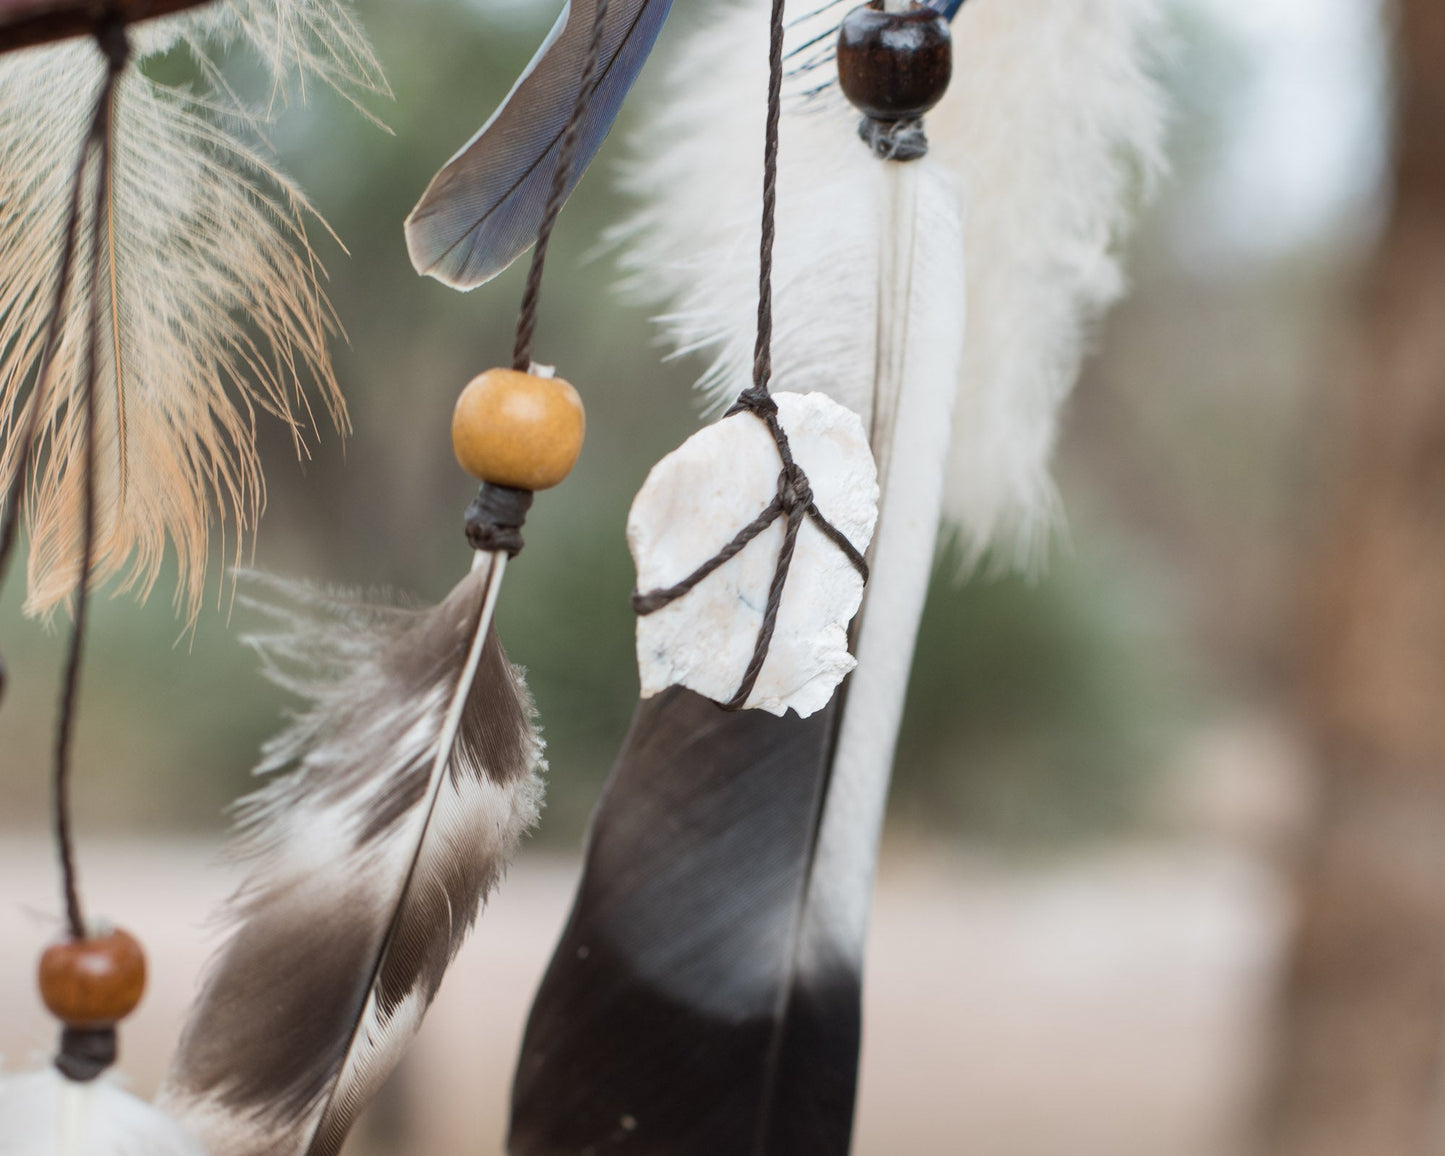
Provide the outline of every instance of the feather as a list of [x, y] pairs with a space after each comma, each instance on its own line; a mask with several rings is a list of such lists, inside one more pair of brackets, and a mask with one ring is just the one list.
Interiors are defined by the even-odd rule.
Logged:
[[0, 1078], [0, 1156], [207, 1156], [199, 1144], [169, 1117], [104, 1079], [88, 1083], [71, 1082], [53, 1068], [21, 1076]]
[[[589, 49], [595, 12], [595, 0], [568, 1], [555, 25], [501, 106], [470, 141], [439, 171], [406, 221], [406, 239], [414, 268], [457, 289], [472, 289], [496, 276], [532, 245], [544, 213], [565, 128], [575, 107], [582, 64]], [[569, 196], [607, 135], [670, 10], [672, 0], [612, 0], [607, 9], [595, 89], [581, 120], [577, 151], [565, 188]]]
[[[824, 392], [863, 415], [879, 465], [882, 498], [863, 609], [853, 628], [857, 667], [827, 710], [809, 719], [730, 714], [680, 689], [641, 704], [593, 820], [582, 885], [529, 1019], [514, 1087], [511, 1156], [559, 1156], [580, 1151], [705, 1152], [712, 1156], [844, 1156], [850, 1146], [861, 1024], [861, 974], [877, 850], [908, 677], [946, 495], [980, 550], [1016, 519], [1025, 538], [1047, 504], [1029, 485], [1048, 489], [1037, 447], [1052, 441], [1053, 411], [1087, 311], [1117, 288], [1111, 251], [1121, 180], [1090, 187], [1101, 165], [1118, 172], [1119, 118], [1097, 94], [1130, 52], [1141, 0], [971, 0], [954, 26], [955, 75], [966, 79], [974, 117], [1008, 125], [987, 133], [987, 152], [945, 115], [929, 115], [930, 156], [903, 164], [879, 161], [857, 141], [857, 116], [832, 85], [831, 47], [846, 4], [810, 3], [789, 26], [790, 75], [782, 128], [774, 277], [773, 388]], [[684, 50], [672, 73], [676, 99], [656, 111], [642, 138], [668, 146], [633, 162], [625, 184], [647, 203], [621, 232], [633, 291], [670, 304], [662, 323], [681, 352], [710, 348], [715, 359], [703, 383], [719, 401], [746, 384], [753, 354], [767, 19], [756, 2], [724, 14]], [[1041, 81], [1048, 100], [983, 101], [968, 70], [983, 61], [1021, 90], [1031, 84], [1032, 49], [1010, 58], [1031, 37], [1069, 50], [1048, 61], [1085, 89]], [[981, 225], [1023, 228], [1000, 201], [1015, 198], [1048, 216], [1013, 265], [1006, 237], [983, 246], [990, 267], [979, 269], [971, 247]], [[989, 485], [961, 505], [948, 480], [990, 438]], [[1026, 300], [1052, 320], [999, 331], [995, 284], [1013, 309]], [[1069, 167], [1042, 172], [1021, 160], [1040, 132], [1044, 153], [1082, 165], [1081, 192]], [[1119, 82], [1152, 127], [1152, 90], [1132, 71]], [[1124, 43], [1107, 50], [1076, 27], [1093, 16]]]
[[[867, 590], [853, 640], [858, 664], [841, 695], [821, 716], [764, 722], [748, 714], [732, 715], [680, 690], [641, 707], [595, 818], [582, 889], [531, 1015], [516, 1079], [511, 1140], [512, 1156], [554, 1156], [626, 1140], [627, 1149], [645, 1154], [702, 1151], [721, 1156], [843, 1154], [849, 1145], [857, 1070], [862, 959], [876, 853], [904, 693], [932, 560], [964, 328], [964, 265], [958, 196], [948, 175], [929, 161], [881, 163], [856, 140], [855, 115], [835, 124], [813, 118], [819, 136], [789, 165], [818, 161], [815, 183], [780, 189], [777, 292], [811, 286], [821, 335], [794, 312], [773, 335], [778, 382], [794, 389], [821, 386], [797, 346], [846, 340], [858, 359], [827, 381], [828, 391], [862, 413], [879, 466], [882, 498]], [[802, 133], [783, 143], [802, 152]]]
[[[1062, 404], [1073, 384], [1095, 318], [1124, 288], [1117, 255], [1137, 196], [1162, 171], [1162, 97], [1149, 71], [1161, 35], [1162, 7], [1156, 0], [968, 0], [953, 23], [954, 82], [926, 121], [933, 162], [953, 173], [968, 192], [965, 216], [971, 332], [961, 373], [948, 472], [947, 515], [959, 528], [970, 564], [992, 548], [1001, 564], [1038, 565], [1059, 507], [1048, 469]], [[731, 399], [752, 356], [756, 302], [757, 195], [766, 75], [766, 22], [754, 4], [724, 14], [685, 48], [670, 68], [670, 99], [653, 110], [639, 130], [622, 185], [641, 205], [633, 220], [616, 230], [632, 296], [667, 309], [660, 322], [679, 352], [707, 351], [715, 358], [702, 384], [717, 404]], [[853, 179], [868, 159], [846, 145], [857, 119], [831, 82], [836, 26], [849, 5], [805, 0], [791, 5], [789, 103], [782, 125], [774, 358], [777, 388], [803, 392], [817, 388], [855, 408], [867, 394], [870, 333], [837, 307], [837, 275], [813, 278], [819, 253], [829, 252], [840, 269], [850, 269], [866, 239], [829, 231], [835, 195], [855, 201], [862, 195]]]
[[506, 557], [479, 553], [472, 573], [434, 610], [387, 609], [282, 586], [298, 607], [275, 611], [283, 630], [254, 640], [273, 679], [308, 699], [311, 707], [265, 749], [261, 773], [291, 770], [243, 803], [237, 849], [252, 868], [230, 905], [232, 932], [205, 980], [163, 1088], [162, 1104], [206, 1143], [213, 1156], [293, 1156], [337, 1153], [350, 1125], [409, 1044], [447, 968], [540, 806], [542, 758], [529, 696], [489, 625]]
[[[139, 26], [132, 35], [140, 57], [186, 42], [215, 81], [211, 97], [160, 84], [133, 67], [121, 77], [115, 99], [112, 177], [103, 221], [83, 220], [76, 270], [90, 269], [92, 239], [100, 245], [101, 359], [98, 368], [98, 530], [93, 580], [119, 575], [125, 588], [148, 594], [170, 549], [179, 568], [177, 603], [193, 618], [202, 597], [213, 511], [230, 520], [237, 559], [263, 505], [264, 489], [255, 441], [258, 409], [288, 424], [299, 452], [315, 419], [302, 385], [311, 380], [330, 421], [345, 429], [345, 409], [331, 369], [326, 343], [340, 328], [321, 288], [324, 274], [307, 239], [313, 212], [301, 192], [231, 126], [258, 123], [225, 89], [204, 47], [208, 37], [240, 38], [256, 47], [279, 93], [299, 69], [313, 69], [329, 82], [378, 89], [382, 82], [364, 39], [338, 0], [239, 0]], [[0, 434], [0, 485], [24, 468], [21, 432], [29, 422], [73, 168], [103, 66], [91, 45], [80, 42], [10, 56], [0, 63]], [[81, 395], [89, 277], [78, 271], [50, 370], [25, 510], [30, 536], [28, 611], [44, 615], [64, 600], [78, 581], [84, 453]]]

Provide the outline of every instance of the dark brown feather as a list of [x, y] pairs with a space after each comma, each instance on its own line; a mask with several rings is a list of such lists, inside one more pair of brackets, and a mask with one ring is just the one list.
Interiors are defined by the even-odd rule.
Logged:
[[531, 1013], [516, 1076], [509, 1150], [515, 1156], [556, 1156], [623, 1151], [644, 1156], [842, 1156], [847, 1150], [857, 1064], [859, 972], [854, 958], [802, 961], [799, 954], [809, 944], [807, 886], [831, 759], [838, 702], [806, 720], [756, 711], [730, 712], [689, 691], [675, 689], [641, 703], [594, 820], [580, 892]]

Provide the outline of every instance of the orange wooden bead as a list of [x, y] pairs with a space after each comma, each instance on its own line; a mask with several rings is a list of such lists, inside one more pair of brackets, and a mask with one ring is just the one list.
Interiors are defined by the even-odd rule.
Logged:
[[568, 475], [580, 454], [585, 430], [585, 414], [578, 392], [564, 380], [500, 368], [487, 371], [468, 384], [458, 399], [452, 421], [453, 448], [460, 465], [476, 478], [493, 484], [532, 491], [554, 487]]
[[50, 1012], [69, 1027], [107, 1027], [127, 1017], [140, 1003], [146, 983], [146, 963], [143, 951], [137, 940], [127, 932], [117, 929], [104, 935], [54, 944], [43, 953], [39, 968], [39, 984], [42, 997]]

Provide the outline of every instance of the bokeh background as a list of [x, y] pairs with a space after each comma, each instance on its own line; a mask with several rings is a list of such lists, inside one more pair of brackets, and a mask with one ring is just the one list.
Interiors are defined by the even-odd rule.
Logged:
[[[1442, 381], [1445, 376], [1445, 22], [1437, 0], [1171, 0], [1172, 44], [1158, 68], [1173, 100], [1172, 174], [1129, 248], [1134, 294], [1107, 320], [1069, 412], [1058, 470], [1070, 526], [1042, 577], [958, 577], [945, 544], [923, 627], [898, 762], [871, 953], [858, 1152], [884, 1154], [1233, 1156], [1250, 1151], [1376, 1156], [1435, 1151], [1443, 1136], [1438, 1049], [1445, 1021], [1445, 727], [1433, 717], [1445, 703]], [[459, 518], [473, 488], [452, 462], [447, 425], [455, 392], [473, 373], [507, 360], [523, 268], [465, 297], [411, 273], [399, 225], [431, 174], [502, 98], [556, 13], [536, 0], [364, 0], [359, 5], [396, 95], [367, 103], [391, 136], [323, 92], [279, 115], [269, 140], [347, 247], [318, 240], [348, 339], [335, 354], [351, 408], [351, 436], [323, 429], [300, 463], [279, 428], [264, 430], [270, 494], [254, 562], [284, 575], [440, 597], [467, 565]], [[566, 488], [539, 500], [497, 616], [512, 657], [528, 670], [550, 747], [549, 803], [541, 826], [444, 990], [420, 1044], [348, 1151], [443, 1156], [499, 1152], [510, 1069], [525, 1009], [566, 909], [586, 820], [636, 698], [624, 512], [650, 465], [697, 426], [696, 362], [664, 360], [647, 316], [620, 301], [598, 235], [625, 210], [609, 185], [626, 117], [561, 220], [544, 298], [539, 350], [581, 389], [589, 406], [589, 444]], [[84, 879], [97, 904], [148, 940], [159, 979], [128, 1040], [127, 1068], [140, 1092], [153, 1090], [196, 971], [214, 937], [205, 914], [232, 879], [217, 857], [226, 805], [246, 790], [256, 751], [288, 706], [239, 639], [252, 620], [219, 575], [199, 623], [185, 631], [163, 598], [99, 603], [84, 692], [76, 789]], [[63, 632], [22, 618], [15, 582], [0, 600], [0, 635], [13, 682], [0, 721], [0, 1057], [21, 1066], [49, 1047], [50, 1029], [29, 998], [31, 960], [57, 923], [44, 811], [50, 726]], [[706, 2], [681, 0], [656, 55], [664, 59]], [[656, 58], [630, 105], [658, 98]]]

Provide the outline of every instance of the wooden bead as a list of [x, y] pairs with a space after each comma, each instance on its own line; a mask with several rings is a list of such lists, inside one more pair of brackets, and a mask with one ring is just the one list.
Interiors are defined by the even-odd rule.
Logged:
[[69, 1027], [94, 1028], [111, 1026], [128, 1016], [138, 1005], [144, 992], [146, 980], [146, 964], [143, 951], [137, 940], [127, 932], [117, 929], [106, 935], [54, 944], [43, 953], [39, 968], [39, 985], [43, 1001], [52, 1014]]
[[580, 453], [585, 433], [585, 414], [578, 392], [564, 380], [499, 368], [487, 371], [468, 384], [458, 399], [452, 421], [453, 448], [458, 461], [465, 470], [483, 482], [531, 491], [546, 489], [559, 484], [571, 471]]
[[906, 11], [888, 12], [872, 3], [849, 12], [841, 24], [837, 49], [840, 85], [847, 99], [869, 118], [884, 121], [916, 119], [935, 106], [946, 92], [951, 76], [951, 32], [947, 20], [934, 9], [915, 3]]

